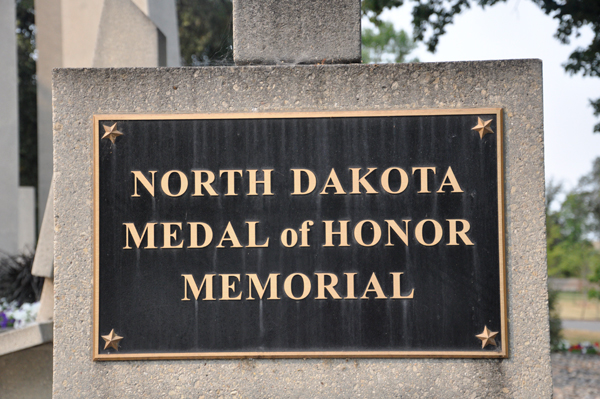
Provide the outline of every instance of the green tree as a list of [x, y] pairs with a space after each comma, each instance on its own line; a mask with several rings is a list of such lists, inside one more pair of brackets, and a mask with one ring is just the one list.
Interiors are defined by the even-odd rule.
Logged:
[[600, 265], [600, 255], [589, 238], [589, 214], [586, 209], [583, 197], [578, 192], [572, 192], [567, 194], [559, 210], [554, 211], [550, 209], [547, 210], [547, 234], [548, 272], [550, 276], [559, 277], [575, 277], [588, 278]]
[[[406, 62], [406, 58], [409, 53], [416, 48], [416, 44], [412, 40], [408, 34], [402, 29], [397, 31], [394, 27], [392, 23], [383, 21], [374, 30], [369, 28], [364, 28], [362, 32], [362, 59], [363, 63], [373, 63], [384, 62], [390, 58], [397, 63]], [[418, 62], [416, 58], [409, 62]]]
[[581, 178], [577, 188], [567, 193], [563, 201], [557, 209], [553, 205], [559, 194], [563, 193], [561, 187], [550, 182], [546, 191], [547, 202], [546, 209], [548, 261], [548, 271], [550, 276], [565, 277], [578, 277], [585, 278], [591, 281], [600, 281], [600, 248], [593, 245], [600, 237], [600, 158], [596, 158], [590, 173]]
[[34, 0], [16, 0], [17, 22], [16, 32], [17, 36], [18, 78], [19, 104], [20, 178], [20, 185], [27, 186], [37, 186], [37, 106], [35, 49]]

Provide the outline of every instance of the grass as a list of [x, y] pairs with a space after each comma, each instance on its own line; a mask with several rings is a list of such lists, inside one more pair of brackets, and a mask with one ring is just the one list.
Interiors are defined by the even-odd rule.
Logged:
[[558, 295], [557, 305], [561, 320], [600, 320], [600, 302], [598, 299], [588, 300], [586, 293], [566, 292], [560, 292]]

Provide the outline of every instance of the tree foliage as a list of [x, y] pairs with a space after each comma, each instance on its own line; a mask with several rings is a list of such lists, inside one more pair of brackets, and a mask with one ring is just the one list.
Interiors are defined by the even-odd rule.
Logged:
[[[405, 62], [409, 53], [416, 48], [416, 45], [404, 30], [396, 30], [392, 23], [383, 21], [377, 26], [375, 30], [368, 28], [364, 28], [362, 34], [362, 61], [365, 63], [373, 63], [389, 61], [390, 57], [392, 62], [400, 63]], [[417, 58], [410, 61], [417, 62]]]
[[367, 17], [371, 23], [372, 23], [376, 26], [378, 26], [384, 22], [379, 19], [381, 13], [387, 9], [391, 9], [397, 7], [402, 6], [404, 0], [362, 0], [361, 6], [361, 10], [362, 16]]
[[594, 245], [600, 237], [600, 157], [594, 163], [593, 171], [582, 178], [577, 188], [567, 193], [558, 209], [554, 209], [553, 204], [562, 191], [561, 187], [550, 183], [547, 189], [547, 207], [546, 211], [547, 229], [548, 268], [549, 276], [566, 277], [579, 277], [588, 279], [596, 282], [600, 280], [600, 248]]

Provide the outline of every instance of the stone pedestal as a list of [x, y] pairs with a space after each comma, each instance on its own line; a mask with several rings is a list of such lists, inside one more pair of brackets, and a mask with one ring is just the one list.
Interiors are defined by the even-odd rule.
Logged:
[[[239, 395], [243, 397], [525, 397], [552, 397], [547, 303], [542, 100], [542, 66], [540, 60], [512, 60], [508, 61], [378, 65], [214, 67], [170, 69], [60, 69], [54, 73], [55, 256], [55, 307], [54, 398], [139, 396], [212, 397]], [[501, 107], [504, 116], [506, 251], [507, 268], [509, 356], [501, 360], [463, 359], [312, 359], [117, 361], [94, 362], [92, 358], [93, 284], [93, 212], [92, 115], [97, 114], [134, 114], [315, 111], [394, 110], [474, 108]]]

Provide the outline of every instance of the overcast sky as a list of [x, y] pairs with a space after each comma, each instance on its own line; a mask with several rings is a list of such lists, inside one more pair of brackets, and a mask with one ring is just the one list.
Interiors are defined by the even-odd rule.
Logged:
[[[569, 45], [563, 45], [553, 37], [558, 23], [544, 14], [529, 0], [511, 0], [485, 9], [475, 7], [464, 12], [456, 18], [454, 24], [448, 26], [446, 34], [442, 36], [435, 54], [428, 53], [422, 44], [408, 58], [416, 56], [423, 62], [533, 58], [543, 60], [546, 178], [563, 182], [567, 188], [573, 187], [580, 177], [591, 170], [592, 161], [600, 155], [600, 133], [593, 134], [593, 126], [597, 121], [588, 100], [600, 97], [600, 78], [584, 78], [579, 75], [571, 76], [564, 72], [562, 65], [576, 45], [587, 45], [592, 35], [590, 31], [583, 31], [581, 38], [575, 40]], [[410, 9], [408, 5], [383, 14], [383, 19], [393, 22], [396, 27], [412, 32]]]

